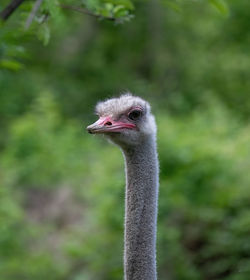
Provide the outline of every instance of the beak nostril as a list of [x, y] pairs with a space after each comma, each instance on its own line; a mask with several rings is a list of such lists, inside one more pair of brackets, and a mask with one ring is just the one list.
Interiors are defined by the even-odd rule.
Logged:
[[113, 124], [109, 121], [105, 123], [105, 126], [111, 126]]

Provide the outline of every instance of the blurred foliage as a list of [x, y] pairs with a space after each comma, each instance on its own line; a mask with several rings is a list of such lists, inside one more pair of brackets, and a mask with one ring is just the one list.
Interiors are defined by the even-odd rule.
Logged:
[[[250, 178], [248, 172], [250, 165], [250, 131], [249, 127], [250, 97], [249, 1], [218, 0], [214, 1], [145, 1], [73, 1], [65, 1], [65, 5], [74, 5], [95, 14], [91, 16], [60, 8], [55, 1], [44, 1], [29, 28], [25, 31], [25, 24], [36, 1], [26, 1], [0, 28], [0, 245], [0, 279], [103, 280], [113, 280], [122, 279], [124, 196], [124, 182], [123, 159], [119, 150], [102, 139], [87, 135], [83, 129], [93, 120], [93, 106], [98, 100], [112, 96], [119, 92], [129, 90], [149, 100], [156, 114], [159, 131], [159, 158], [161, 163], [158, 235], [158, 263], [159, 279], [180, 280], [202, 280], [207, 279], [248, 280], [250, 263], [249, 247], [250, 219]], [[120, 17], [130, 19], [134, 14], [132, 21], [119, 25]], [[10, 2], [1, 0], [0, 11]], [[35, 35], [48, 45], [44, 46]], [[113, 21], [107, 17], [117, 17]]]
[[[9, 130], [8, 146], [2, 151], [1, 162], [2, 181], [1, 194], [1, 216], [0, 247], [1, 257], [0, 276], [5, 279], [42, 279], [46, 276], [50, 279], [122, 279], [124, 183], [122, 156], [119, 151], [112, 146], [90, 137], [83, 137], [81, 125], [73, 120], [64, 121], [51, 94], [47, 92], [40, 95], [27, 113], [12, 122]], [[248, 174], [250, 153], [249, 146], [250, 137], [249, 126], [245, 127], [236, 119], [232, 117], [222, 104], [214, 102], [209, 108], [192, 113], [185, 120], [162, 113], [157, 116], [159, 127], [159, 150], [161, 166], [161, 182], [159, 207], [158, 256], [159, 279], [170, 277], [174, 279], [248, 279], [250, 215], [249, 209], [250, 199], [248, 192], [250, 181]], [[66, 195], [62, 200], [58, 199], [66, 191]]]

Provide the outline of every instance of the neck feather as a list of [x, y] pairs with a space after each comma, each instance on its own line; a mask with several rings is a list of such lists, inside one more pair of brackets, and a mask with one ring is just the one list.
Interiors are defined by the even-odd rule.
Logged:
[[156, 280], [156, 232], [157, 214], [158, 192], [158, 160], [155, 135], [147, 138], [144, 142], [137, 146], [131, 148], [123, 149], [126, 165], [126, 191], [125, 214], [125, 245], [124, 260], [125, 280]]

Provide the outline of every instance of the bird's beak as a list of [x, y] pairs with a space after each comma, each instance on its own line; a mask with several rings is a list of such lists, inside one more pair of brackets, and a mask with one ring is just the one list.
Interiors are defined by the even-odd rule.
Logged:
[[92, 134], [101, 133], [115, 132], [119, 132], [123, 129], [125, 128], [132, 129], [137, 127], [134, 124], [130, 123], [121, 122], [112, 120], [112, 118], [108, 116], [106, 117], [100, 117], [96, 122], [92, 124], [87, 127], [87, 131]]

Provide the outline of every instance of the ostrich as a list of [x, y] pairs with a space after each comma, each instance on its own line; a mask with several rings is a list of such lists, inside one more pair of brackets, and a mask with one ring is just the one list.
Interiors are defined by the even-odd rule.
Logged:
[[94, 134], [103, 134], [112, 142], [120, 147], [124, 156], [125, 162], [126, 184], [125, 207], [124, 261], [124, 280], [157, 280], [156, 263], [156, 237], [157, 215], [158, 193], [158, 169], [159, 171], [156, 141], [156, 125], [154, 117], [151, 113], [149, 103], [138, 97], [133, 96], [130, 94], [125, 94], [117, 98], [113, 98], [97, 104], [96, 108], [96, 112], [99, 118], [95, 123], [87, 127], [88, 132]]

